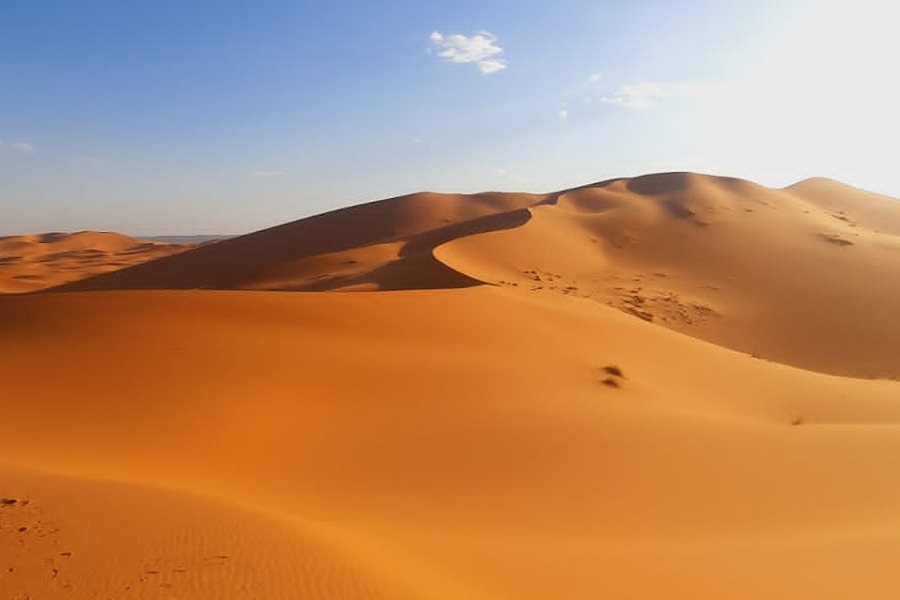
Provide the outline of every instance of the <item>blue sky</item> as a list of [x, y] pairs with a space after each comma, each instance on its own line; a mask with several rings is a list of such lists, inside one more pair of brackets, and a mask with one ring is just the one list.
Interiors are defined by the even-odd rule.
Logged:
[[691, 170], [744, 177], [775, 187], [818, 174], [900, 197], [900, 172], [894, 164], [898, 137], [896, 62], [900, 47], [891, 28], [891, 8], [879, 0], [762, 0], [756, 1], [562, 0], [552, 3], [496, 1], [206, 0], [0, 0], [0, 235], [38, 231], [97, 229], [139, 234], [242, 233], [338, 207], [415, 191], [547, 191], [609, 178], [664, 170]]

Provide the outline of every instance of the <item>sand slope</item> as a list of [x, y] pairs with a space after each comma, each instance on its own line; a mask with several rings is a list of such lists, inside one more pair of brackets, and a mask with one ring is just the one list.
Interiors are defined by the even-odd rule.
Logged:
[[335, 598], [364, 599], [409, 597], [347, 556], [348, 552], [330, 542], [327, 532], [296, 520], [227, 504], [216, 500], [154, 488], [54, 475], [2, 466], [0, 474], [7, 503], [0, 508], [0, 598], [178, 598], [185, 599], [234, 598]]
[[900, 202], [825, 180], [810, 180], [779, 191], [742, 180], [686, 173], [671, 173], [608, 181], [547, 195], [503, 194], [458, 195], [415, 194], [339, 210], [123, 270], [61, 286], [58, 291], [133, 289], [246, 289], [306, 291], [459, 288], [488, 282], [534, 293], [557, 293], [586, 297], [672, 329], [768, 359], [825, 372], [875, 378], [900, 378], [900, 320], [888, 319], [900, 296], [900, 237], [891, 233], [900, 223]]
[[62, 291], [119, 289], [256, 289], [279, 290], [388, 289], [418, 289], [463, 287], [479, 283], [434, 260], [430, 250], [440, 243], [474, 233], [517, 226], [527, 220], [528, 214], [522, 209], [540, 200], [539, 196], [524, 194], [496, 194], [460, 195], [421, 193], [356, 206], [312, 217], [196, 249], [189, 253], [61, 287]]
[[837, 600], [900, 597], [896, 566], [900, 545], [900, 384], [898, 377], [898, 239], [889, 224], [895, 202], [825, 180], [774, 190], [739, 180], [681, 172], [598, 183], [549, 195], [412, 195], [345, 209], [29, 295], [0, 295], [0, 599], [370, 599], [474, 600], [623, 599]]
[[[174, 576], [166, 597], [200, 597], [213, 588], [219, 598], [363, 597], [329, 592], [338, 577], [329, 565], [343, 564], [384, 597], [505, 599], [572, 598], [803, 598], [889, 597], [900, 592], [893, 568], [900, 545], [900, 485], [892, 474], [900, 453], [900, 384], [817, 374], [759, 360], [677, 334], [586, 299], [526, 294], [490, 286], [457, 290], [346, 294], [278, 294], [254, 292], [128, 292], [1, 297], [0, 320], [6, 341], [0, 349], [4, 423], [0, 452], [15, 464], [78, 476], [71, 486], [91, 486], [90, 479], [172, 488], [314, 524], [317, 537], [302, 529], [271, 532], [249, 516], [246, 527], [261, 532], [248, 548], [269, 548], [245, 557], [266, 575], [226, 575], [205, 586]], [[172, 536], [197, 520], [199, 550], [163, 550], [149, 541], [106, 570], [110, 586], [133, 580], [136, 565], [172, 555], [193, 565], [216, 553], [224, 529], [192, 516], [201, 504], [151, 494], [159, 518], [135, 519], [131, 526]], [[115, 554], [119, 538], [72, 536], [65, 545], [92, 557]], [[29, 497], [79, 520], [79, 509], [54, 498], [56, 482], [47, 481]], [[290, 567], [298, 547], [313, 554], [307, 581], [300, 581]], [[91, 583], [72, 574], [71, 598], [118, 589]], [[248, 595], [244, 582], [267, 580], [266, 596]], [[0, 590], [25, 589], [21, 580], [3, 579]], [[103, 512], [98, 525], [115, 529], [116, 517]], [[243, 544], [239, 527], [224, 553]], [[70, 597], [48, 586], [44, 598]], [[3, 480], [15, 498], [28, 492]]]
[[815, 205], [824, 209], [834, 218], [846, 222], [851, 227], [862, 227], [877, 232], [889, 233], [896, 236], [900, 234], [900, 210], [897, 199], [875, 194], [823, 178], [812, 178], [785, 188], [785, 190], [810, 202]]
[[[821, 371], [865, 377], [900, 378], [900, 321], [890, 318], [900, 294], [900, 237], [863, 228], [849, 219], [840, 219], [808, 198], [820, 198], [815, 190], [804, 190], [803, 195], [765, 188], [745, 181], [683, 173], [673, 173], [610, 181], [553, 195], [541, 205], [531, 208], [532, 219], [521, 228], [459, 239], [437, 248], [436, 256], [447, 265], [474, 278], [539, 293], [560, 293], [587, 297], [689, 335], [777, 361]], [[852, 189], [833, 184], [828, 187], [833, 207], [844, 197], [847, 204], [864, 202]], [[877, 210], [900, 220], [900, 202], [881, 198]]]
[[53, 233], [0, 237], [0, 293], [14, 293], [29, 292], [59, 285], [94, 275], [119, 269], [183, 251], [192, 246], [138, 240], [116, 233], [83, 231], [76, 233]]

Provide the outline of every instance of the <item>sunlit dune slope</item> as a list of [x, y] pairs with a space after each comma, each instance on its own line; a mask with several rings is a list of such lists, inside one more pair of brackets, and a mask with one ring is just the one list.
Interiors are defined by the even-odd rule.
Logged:
[[[900, 320], [891, 318], [900, 297], [900, 237], [859, 226], [850, 215], [850, 205], [868, 207], [867, 197], [834, 183], [827, 186], [829, 206], [849, 205], [846, 217], [821, 207], [817, 187], [794, 192], [769, 189], [746, 181], [684, 173], [672, 173], [609, 181], [555, 194], [530, 210], [532, 218], [521, 227], [458, 239], [436, 248], [435, 255], [447, 265], [478, 280], [540, 293], [559, 293], [590, 298], [677, 331], [777, 361], [821, 371], [865, 377], [900, 377]], [[900, 202], [881, 198], [875, 208], [892, 218], [900, 220]]]
[[0, 293], [14, 293], [35, 291], [98, 274], [119, 269], [183, 251], [192, 246], [143, 241], [115, 233], [83, 231], [76, 233], [53, 233], [0, 237]]
[[846, 222], [852, 227], [861, 227], [877, 232], [885, 232], [900, 237], [900, 200], [862, 190], [824, 178], [807, 179], [784, 189], [827, 211], [832, 217]]
[[0, 477], [0, 495], [32, 502], [3, 509], [1, 535], [12, 541], [38, 519], [56, 522], [56, 538], [28, 538], [0, 546], [0, 565], [23, 575], [0, 578], [0, 597], [33, 589], [32, 598], [393, 598], [507, 600], [626, 598], [843, 600], [848, 597], [893, 597], [900, 593], [894, 567], [900, 547], [900, 484], [893, 473], [900, 456], [900, 383], [835, 377], [763, 361], [679, 334], [585, 299], [480, 285], [464, 289], [351, 294], [179, 291], [104, 292], [0, 297], [1, 456], [14, 466], [66, 474], [66, 481], [33, 474]]
[[308, 218], [196, 249], [189, 253], [64, 286], [61, 290], [136, 289], [257, 289], [280, 290], [367, 289], [408, 289], [464, 287], [478, 282], [441, 264], [433, 258], [431, 250], [437, 245], [452, 239], [485, 231], [518, 226], [529, 218], [524, 208], [539, 201], [541, 197], [524, 194], [477, 194], [472, 196], [420, 193], [356, 206]]

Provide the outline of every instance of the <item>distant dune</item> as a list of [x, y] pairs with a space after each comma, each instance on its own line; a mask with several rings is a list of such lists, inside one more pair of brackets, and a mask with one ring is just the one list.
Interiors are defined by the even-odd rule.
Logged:
[[17, 293], [34, 291], [137, 264], [187, 250], [190, 246], [138, 240], [116, 233], [83, 231], [76, 233], [53, 233], [0, 237], [0, 293]]
[[900, 303], [900, 238], [892, 228], [900, 202], [829, 181], [813, 179], [779, 191], [732, 179], [681, 172], [607, 181], [552, 194], [411, 195], [352, 207], [73, 282], [39, 294], [0, 294], [0, 599], [292, 600], [296, 598], [371, 600], [571, 600], [622, 599], [835, 600], [900, 597], [896, 566], [900, 545], [900, 353], [896, 308]]

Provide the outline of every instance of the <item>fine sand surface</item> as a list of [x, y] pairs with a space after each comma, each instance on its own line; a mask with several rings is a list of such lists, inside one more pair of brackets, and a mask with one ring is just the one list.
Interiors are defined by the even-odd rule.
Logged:
[[51, 233], [0, 237], [0, 294], [29, 292], [56, 286], [98, 274], [120, 269], [189, 249], [191, 246], [139, 240], [116, 233], [83, 231], [76, 233]]
[[[606, 182], [547, 196], [505, 195], [404, 197], [324, 215], [319, 239], [305, 220], [70, 285], [50, 293], [0, 296], [0, 457], [0, 598], [270, 599], [401, 598], [437, 600], [626, 599], [833, 600], [900, 597], [896, 568], [900, 547], [900, 391], [895, 304], [898, 237], [864, 222], [862, 193], [833, 182], [813, 181], [834, 194], [812, 201], [809, 190], [770, 190], [747, 182], [685, 174]], [[385, 291], [290, 293], [250, 289], [365, 290]], [[214, 258], [219, 250], [236, 262], [232, 274]]]

